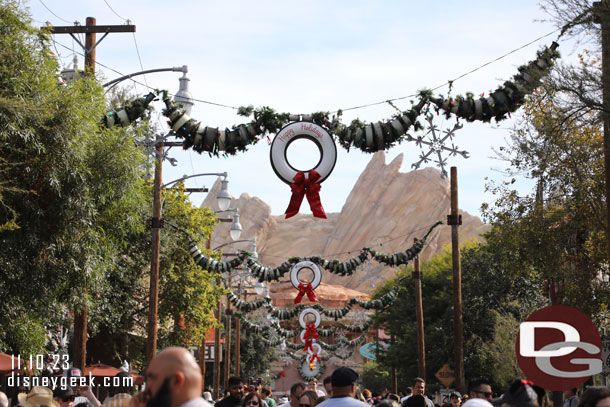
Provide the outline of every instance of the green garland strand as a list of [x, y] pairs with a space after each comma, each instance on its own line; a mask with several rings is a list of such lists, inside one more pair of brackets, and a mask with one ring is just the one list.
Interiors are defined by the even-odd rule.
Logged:
[[525, 96], [534, 92], [539, 85], [542, 78], [548, 75], [554, 64], [554, 60], [560, 56], [557, 50], [559, 44], [553, 42], [551, 46], [537, 52], [538, 58], [518, 68], [519, 73], [513, 76], [513, 81], [509, 80], [485, 98], [483, 94], [479, 99], [475, 100], [472, 93], [468, 92], [466, 98], [459, 96], [455, 98], [429, 98], [438, 108], [444, 110], [447, 117], [452, 114], [470, 121], [478, 120], [488, 122], [494, 117], [497, 121], [504, 119], [519, 108], [524, 102]]
[[[163, 97], [166, 106], [162, 113], [169, 119], [170, 127], [177, 137], [184, 140], [183, 149], [191, 148], [200, 153], [207, 152], [212, 155], [228, 154], [232, 155], [246, 151], [249, 145], [258, 143], [263, 136], [277, 133], [287, 122], [300, 120], [309, 121], [322, 126], [338, 139], [340, 145], [346, 149], [356, 148], [369, 153], [390, 149], [405, 139], [406, 132], [413, 126], [416, 130], [422, 128], [417, 119], [426, 103], [430, 101], [449, 115], [454, 114], [469, 121], [479, 120], [488, 121], [493, 117], [497, 120], [501, 120], [521, 106], [526, 95], [532, 93], [538, 85], [541, 78], [549, 74], [555, 59], [559, 57], [558, 44], [554, 41], [551, 46], [539, 51], [536, 60], [520, 67], [518, 74], [514, 76], [512, 81], [507, 81], [487, 98], [481, 97], [475, 101], [471, 93], [467, 93], [467, 97], [447, 98], [433, 98], [430, 90], [423, 90], [419, 92], [420, 101], [409, 110], [396, 115], [391, 119], [367, 124], [356, 118], [348, 127], [341, 122], [342, 110], [331, 118], [328, 112], [318, 112], [308, 115], [296, 115], [288, 113], [277, 113], [269, 107], [255, 109], [251, 106], [238, 108], [238, 114], [245, 117], [254, 116], [250, 122], [229, 128], [221, 129], [204, 125], [189, 116], [170, 99], [165, 90]], [[145, 102], [150, 96], [126, 104], [125, 109], [107, 114], [103, 119], [104, 124], [108, 127], [118, 124], [125, 126], [143, 116], [150, 102], [156, 96], [152, 94], [152, 98]]]
[[392, 304], [396, 298], [400, 287], [396, 286], [391, 290], [378, 299], [367, 301], [360, 300], [352, 297], [342, 309], [328, 309], [319, 304], [301, 304], [289, 309], [279, 309], [275, 307], [269, 306], [270, 314], [274, 317], [280, 320], [285, 320], [294, 318], [297, 315], [305, 308], [313, 308], [320, 312], [325, 316], [333, 318], [337, 320], [344, 317], [351, 309], [354, 305], [358, 305], [364, 309], [368, 310], [370, 309], [381, 310]]
[[308, 260], [334, 274], [343, 276], [352, 275], [357, 268], [370, 258], [389, 266], [397, 266], [405, 264], [419, 254], [425, 245], [427, 239], [434, 229], [444, 223], [438, 220], [428, 231], [425, 235], [412, 246], [404, 252], [396, 252], [392, 254], [377, 253], [373, 248], [363, 248], [358, 256], [343, 262], [336, 259], [331, 261], [318, 256], [304, 258], [295, 256], [290, 258], [279, 266], [274, 268], [262, 265], [251, 257], [251, 253], [242, 250], [237, 257], [229, 261], [219, 261], [203, 254], [193, 239], [190, 238], [189, 251], [196, 263], [206, 270], [218, 272], [230, 272], [244, 264], [250, 269], [252, 275], [260, 281], [279, 281], [296, 264], [304, 260]]
[[227, 295], [228, 300], [240, 311], [249, 312], [256, 310], [264, 306], [269, 306], [271, 303], [271, 297], [264, 297], [263, 299], [251, 302], [244, 301], [240, 299], [231, 291], [228, 292]]
[[332, 273], [343, 276], [350, 275], [367, 260], [371, 258], [379, 262], [393, 267], [406, 264], [417, 256], [421, 251], [425, 245], [427, 239], [434, 229], [444, 223], [438, 220], [428, 231], [425, 235], [412, 246], [404, 252], [396, 252], [392, 254], [378, 253], [373, 249], [369, 248], [363, 248], [358, 256], [342, 262], [337, 259], [330, 261], [319, 256], [315, 256], [303, 258], [299, 257], [292, 257], [277, 267], [273, 268], [262, 265], [249, 256], [244, 256], [244, 261], [254, 277], [258, 278], [259, 282], [268, 281], [279, 281], [284, 275], [290, 271], [293, 266], [301, 261], [306, 260], [310, 261]]
[[118, 125], [125, 127], [137, 120], [139, 118], [143, 117], [145, 113], [149, 110], [149, 105], [156, 97], [155, 93], [151, 92], [145, 97], [137, 98], [127, 101], [120, 110], [107, 113], [102, 119], [102, 123], [105, 127], [110, 128]]

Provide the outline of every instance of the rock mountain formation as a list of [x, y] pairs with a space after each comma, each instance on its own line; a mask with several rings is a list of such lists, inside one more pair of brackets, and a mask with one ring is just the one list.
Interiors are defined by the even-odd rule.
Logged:
[[[321, 255], [330, 260], [336, 258], [344, 260], [356, 255], [364, 247], [371, 247], [378, 251], [388, 253], [407, 250], [413, 243], [414, 239], [423, 236], [432, 224], [439, 220], [446, 220], [446, 216], [450, 211], [450, 187], [448, 179], [441, 179], [439, 170], [430, 168], [404, 173], [399, 172], [403, 159], [402, 153], [389, 163], [385, 164], [385, 153], [379, 152], [374, 155], [354, 186], [340, 213], [327, 213], [328, 219], [318, 219], [309, 214], [299, 214], [287, 220], [283, 216], [271, 216], [271, 207], [258, 197], [252, 197], [245, 193], [232, 201], [231, 206], [238, 208], [243, 228], [242, 239], [256, 237], [259, 262], [271, 266], [277, 266], [291, 256], [304, 256]], [[333, 284], [368, 293], [382, 280], [395, 275], [397, 268], [387, 267], [373, 261], [359, 269], [352, 277], [336, 276], [324, 271], [322, 281], [326, 284]], [[430, 237], [422, 255], [422, 259], [427, 259], [441, 251], [451, 240], [451, 228], [445, 224], [437, 228]], [[460, 229], [460, 243], [472, 239], [483, 240], [479, 235], [489, 227], [477, 217], [462, 211], [463, 223]], [[212, 243], [229, 241], [229, 223], [220, 223], [215, 230]], [[216, 197], [220, 184], [217, 180], [203, 204], [217, 210]], [[234, 248], [249, 250], [249, 243], [236, 243]], [[225, 253], [232, 252], [231, 248], [225, 248]], [[302, 205], [308, 205], [305, 199]]]

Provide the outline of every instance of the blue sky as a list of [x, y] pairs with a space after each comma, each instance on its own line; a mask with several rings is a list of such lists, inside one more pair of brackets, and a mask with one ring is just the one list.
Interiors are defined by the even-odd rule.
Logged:
[[[47, 21], [58, 26], [77, 21], [84, 25], [87, 16], [96, 17], [98, 25], [123, 24], [127, 18], [137, 27], [135, 35], [128, 33], [111, 34], [97, 47], [97, 61], [123, 74], [148, 69], [188, 65], [192, 95], [198, 99], [234, 106], [248, 105], [272, 107], [281, 112], [302, 113], [351, 107], [413, 94], [423, 88], [433, 88], [522, 46], [554, 30], [551, 24], [538, 21], [547, 18], [534, 1], [519, 0], [510, 2], [471, 1], [467, 2], [447, 1], [421, 2], [401, 1], [192, 1], [42, 0], [25, 1], [37, 26]], [[269, 203], [273, 214], [283, 214], [290, 197], [289, 187], [276, 177], [269, 162], [269, 145], [265, 140], [244, 153], [230, 158], [217, 158], [173, 149], [171, 155], [180, 161], [175, 169], [166, 163], [164, 167], [164, 183], [192, 173], [228, 171], [231, 193], [236, 196], [246, 192]], [[459, 167], [460, 207], [477, 215], [481, 204], [493, 198], [484, 194], [485, 177], [502, 181], [499, 171], [505, 164], [491, 159], [493, 147], [504, 145], [516, 115], [512, 119], [497, 124], [467, 123], [456, 134], [455, 145], [470, 152], [470, 158], [451, 157], [448, 164]], [[451, 94], [489, 92], [516, 73], [516, 67], [534, 58], [536, 51], [556, 39], [555, 33], [455, 82]], [[327, 212], [338, 212], [371, 156], [354, 150], [347, 153], [338, 145], [339, 152], [334, 172], [322, 185], [321, 198]], [[196, 102], [191, 116], [207, 125], [225, 127], [244, 122], [232, 109]], [[356, 117], [369, 122], [391, 117], [395, 110], [386, 103], [376, 106], [344, 112], [343, 122], [348, 123]], [[422, 151], [413, 143], [404, 143], [387, 152], [387, 163], [402, 152], [405, 156], [402, 171], [407, 173]], [[138, 80], [154, 87], [177, 91], [179, 73], [150, 74]], [[82, 52], [69, 35], [54, 36], [63, 65], [71, 64], [73, 50]], [[301, 154], [299, 163], [317, 162], [317, 149], [304, 149], [313, 154]], [[112, 79], [120, 75], [98, 64], [97, 70], [101, 78]], [[574, 48], [568, 43], [559, 42], [566, 59], [574, 58]], [[212, 185], [214, 178], [193, 179], [187, 186]], [[147, 94], [145, 86], [123, 82], [137, 94]], [[438, 126], [449, 127], [454, 123], [440, 116], [435, 119]], [[403, 111], [411, 106], [408, 99], [395, 102]], [[525, 192], [531, 183], [523, 181], [518, 183]], [[447, 95], [446, 86], [436, 92]], [[308, 213], [307, 205], [303, 205], [300, 212]], [[300, 154], [290, 149], [289, 157]], [[78, 56], [81, 69], [83, 58]]]

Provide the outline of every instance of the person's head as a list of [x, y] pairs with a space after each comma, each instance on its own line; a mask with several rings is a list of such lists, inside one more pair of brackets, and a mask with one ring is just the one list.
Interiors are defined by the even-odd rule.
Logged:
[[[73, 367], [70, 368], [66, 370], [61, 374], [65, 377], [67, 377], [68, 383], [70, 383], [70, 378], [73, 377], [81, 377], [82, 373], [80, 369]], [[72, 388], [75, 394], [75, 395], [79, 395], [80, 393], [78, 385]]]
[[342, 366], [334, 370], [331, 376], [332, 394], [334, 397], [339, 396], [337, 397], [347, 396], [354, 397], [356, 392], [356, 382], [359, 376], [354, 370], [348, 367]]
[[53, 392], [53, 397], [58, 403], [60, 407], [73, 407], [74, 405], [75, 395], [71, 387], [67, 387], [64, 389], [61, 387], [57, 387]]
[[323, 384], [323, 385], [328, 396], [329, 397], [331, 397], [333, 393], [332, 392], [331, 376], [328, 376], [324, 379]]
[[462, 395], [458, 392], [452, 392], [450, 396], [450, 405], [453, 407], [458, 407], [460, 406], [462, 401], [461, 396]]
[[493, 395], [491, 385], [489, 381], [483, 378], [473, 380], [468, 383], [468, 391], [469, 399], [481, 398], [489, 401], [493, 398]]
[[368, 389], [364, 389], [362, 392], [363, 396], [367, 399], [370, 399], [372, 396], [372, 394], [370, 390]]
[[399, 403], [398, 402], [394, 400], [389, 398], [386, 398], [382, 400], [375, 406], [378, 407], [399, 407]]
[[147, 399], [147, 407], [177, 407], [189, 401], [201, 397], [203, 381], [199, 367], [192, 354], [186, 348], [170, 347], [157, 354], [151, 361], [146, 370], [145, 376], [146, 380], [146, 387], [144, 391], [145, 398]]
[[388, 393], [390, 394], [387, 394], [386, 399], [396, 401], [394, 402], [400, 403], [400, 397], [396, 394], [392, 393]]
[[238, 400], [243, 400], [245, 393], [244, 384], [244, 380], [240, 377], [236, 376], [231, 376], [228, 381], [228, 389], [229, 397]]
[[307, 390], [303, 392], [302, 391], [299, 402], [299, 407], [314, 407], [318, 397], [317, 392], [314, 390]]
[[300, 407], [300, 400], [301, 394], [305, 391], [306, 387], [305, 383], [301, 382], [297, 382], [292, 385], [290, 389], [290, 396], [289, 400], [291, 407]]
[[407, 398], [403, 404], [404, 407], [426, 407], [426, 402], [424, 397], [423, 394], [415, 394], [408, 398]]
[[6, 394], [2, 392], [0, 392], [0, 407], [9, 407], [9, 403], [8, 398]]
[[492, 405], [500, 405], [504, 407], [539, 407], [540, 404], [538, 391], [544, 393], [544, 390], [536, 386], [531, 382], [522, 378], [522, 380], [515, 380], [504, 394], [499, 398], [491, 400]]
[[22, 407], [32, 407], [44, 405], [48, 407], [59, 407], [59, 405], [53, 398], [53, 392], [49, 388], [40, 386], [36, 386], [31, 389], [29, 393], [22, 393], [18, 394], [18, 398], [19, 402]]
[[574, 388], [566, 390], [563, 393], [564, 399], [566, 399], [566, 400], [574, 396], [576, 396], [577, 392], [577, 388]]
[[405, 395], [408, 396], [412, 395], [413, 391], [412, 387], [407, 387], [406, 392], [405, 390]]
[[263, 402], [260, 396], [255, 392], [250, 392], [244, 396], [242, 400], [241, 406], [244, 407], [263, 407]]
[[424, 395], [425, 393], [425, 383], [424, 379], [418, 377], [414, 379], [413, 391], [412, 395]]
[[130, 373], [122, 371], [113, 376], [116, 378], [112, 382], [117, 384], [113, 386], [113, 395], [120, 394], [131, 394], [132, 387], [129, 383], [133, 383], [131, 379], [132, 377]]
[[602, 387], [595, 387], [587, 389], [583, 394], [577, 407], [610, 407], [610, 389]]
[[309, 380], [308, 385], [308, 389], [311, 390], [316, 391], [317, 389], [317, 379], [315, 378], [313, 378]]
[[266, 398], [268, 398], [272, 397], [272, 391], [270, 387], [266, 386], [261, 389], [261, 395]]

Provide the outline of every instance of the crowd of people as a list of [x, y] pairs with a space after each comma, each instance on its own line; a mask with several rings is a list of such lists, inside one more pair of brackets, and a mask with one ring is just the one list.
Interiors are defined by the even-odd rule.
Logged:
[[[199, 366], [190, 352], [183, 348], [167, 348], [155, 356], [147, 368], [145, 375], [146, 382], [144, 390], [133, 394], [130, 387], [116, 386], [102, 404], [88, 387], [58, 387], [54, 389], [36, 385], [28, 391], [24, 388], [12, 401], [0, 391], [0, 407], [227, 407], [432, 407], [542, 407], [545, 391], [526, 380], [517, 380], [499, 397], [494, 398], [491, 385], [488, 381], [481, 379], [470, 381], [466, 395], [452, 392], [442, 406], [433, 402], [425, 393], [426, 385], [424, 378], [416, 378], [412, 386], [401, 396], [391, 393], [380, 395], [365, 389], [361, 391], [358, 386], [359, 374], [349, 367], [338, 367], [323, 382], [323, 390], [319, 388], [317, 380], [312, 378], [308, 383], [297, 382], [292, 385], [287, 395], [279, 399], [274, 398], [271, 387], [249, 386], [239, 377], [230, 377], [224, 396], [215, 402], [209, 392], [202, 392], [203, 381]], [[564, 407], [610, 407], [610, 388], [591, 387], [585, 390], [579, 398], [577, 388], [564, 391]], [[73, 376], [81, 375], [79, 369], [70, 369], [67, 374]], [[125, 371], [117, 375], [129, 376]]]

